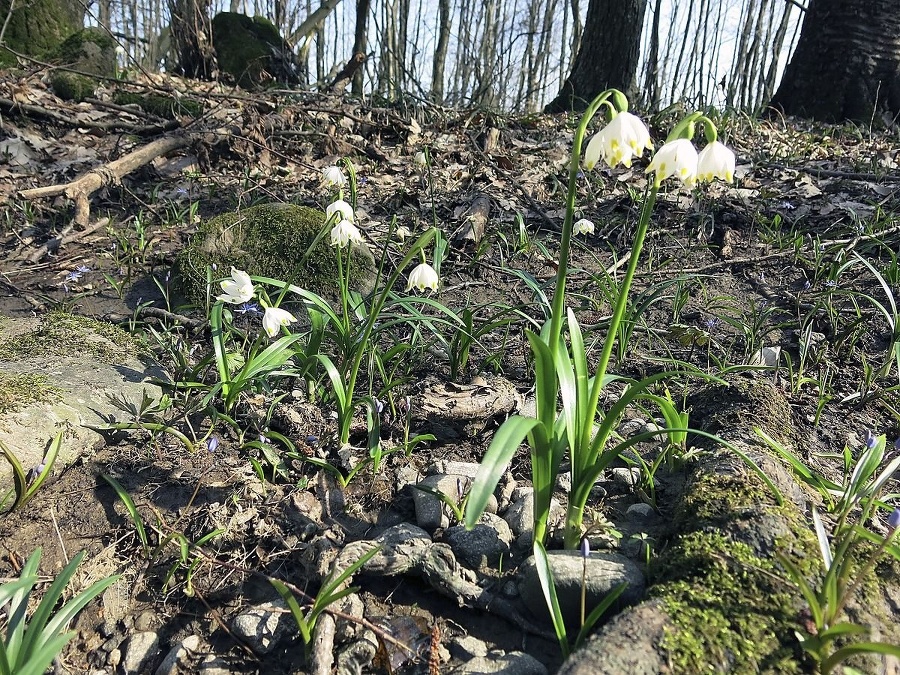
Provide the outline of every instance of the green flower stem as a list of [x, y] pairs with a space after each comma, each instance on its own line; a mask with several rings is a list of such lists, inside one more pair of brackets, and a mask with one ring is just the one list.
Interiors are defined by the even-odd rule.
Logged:
[[[626, 311], [629, 292], [636, 270], [658, 192], [658, 186], [651, 184], [645, 197], [627, 269], [621, 285], [603, 347], [594, 375], [592, 389], [588, 401], [595, 405], [599, 398], [619, 328]], [[583, 534], [582, 525], [585, 507], [593, 483], [582, 474], [595, 462], [575, 457], [573, 452], [571, 470], [572, 474], [572, 491], [569, 496], [565, 530], [565, 547], [571, 549], [577, 548]], [[589, 439], [594, 421], [594, 413], [579, 422], [585, 425], [581, 439]], [[579, 450], [570, 448], [570, 452]]]
[[[369, 342], [375, 324], [390, 293], [404, 269], [413, 259], [435, 236], [437, 228], [429, 228], [413, 245], [410, 250], [397, 266], [368, 311], [367, 318], [361, 338], [355, 343], [353, 358], [347, 377], [345, 392], [346, 404], [345, 409], [341, 411], [340, 428], [340, 442], [342, 446], [349, 443], [349, 437], [354, 408], [353, 403], [353, 395], [359, 370]], [[341, 284], [343, 311], [343, 320], [348, 329], [346, 335], [349, 335], [348, 297], [349, 293], [348, 286], [349, 281], [344, 279], [342, 274]]]
[[566, 211], [562, 231], [559, 254], [559, 264], [552, 307], [549, 337], [549, 346], [554, 350], [559, 341], [565, 312], [565, 293], [569, 254], [571, 243], [577, 192], [577, 182], [581, 161], [582, 147], [588, 124], [600, 108], [617, 90], [608, 89], [596, 97], [587, 108], [581, 119], [574, 135], [571, 154], [566, 202]]

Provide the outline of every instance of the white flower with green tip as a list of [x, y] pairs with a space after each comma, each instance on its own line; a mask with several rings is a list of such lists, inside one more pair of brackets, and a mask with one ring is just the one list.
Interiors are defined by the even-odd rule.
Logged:
[[662, 181], [671, 176], [677, 176], [686, 186], [691, 187], [696, 183], [698, 170], [698, 154], [689, 139], [680, 138], [666, 143], [657, 151], [646, 170], [647, 174], [652, 172], [656, 174], [655, 184], [659, 185]]
[[643, 122], [631, 113], [621, 111], [608, 124], [591, 138], [585, 151], [584, 162], [585, 166], [588, 170], [592, 169], [601, 158], [608, 166], [613, 167], [620, 163], [627, 167], [631, 165], [632, 158], [641, 156], [645, 149], [653, 149], [649, 132]]
[[359, 230], [350, 220], [342, 219], [331, 229], [331, 245], [342, 248], [351, 243], [361, 244], [363, 240], [362, 236]]
[[249, 275], [245, 272], [232, 267], [231, 270], [231, 277], [221, 281], [220, 286], [224, 294], [217, 296], [217, 300], [232, 304], [243, 304], [250, 301], [254, 297], [255, 291], [254, 287]]
[[343, 220], [350, 221], [351, 223], [355, 221], [355, 215], [352, 206], [346, 201], [339, 199], [330, 204], [326, 208], [326, 218], [332, 221], [335, 214], [339, 214], [339, 220]]
[[274, 307], [267, 307], [263, 319], [263, 327], [268, 336], [272, 339], [279, 332], [281, 328], [297, 321], [297, 319], [289, 312], [280, 308]]
[[699, 153], [697, 175], [699, 181], [711, 181], [715, 178], [721, 178], [729, 183], [733, 182], [736, 161], [734, 153], [722, 143], [716, 140], [710, 143]]
[[422, 293], [427, 289], [433, 291], [437, 291], [439, 283], [439, 278], [437, 273], [432, 266], [426, 263], [420, 263], [412, 272], [409, 276], [407, 290], [415, 289]]

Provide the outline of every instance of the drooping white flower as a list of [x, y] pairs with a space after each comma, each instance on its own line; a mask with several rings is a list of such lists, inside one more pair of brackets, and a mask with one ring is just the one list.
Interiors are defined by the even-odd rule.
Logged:
[[584, 218], [582, 218], [574, 223], [573, 232], [576, 235], [582, 235], [593, 234], [595, 230], [594, 222]]
[[664, 144], [655, 154], [646, 170], [647, 173], [652, 172], [656, 173], [656, 184], [658, 185], [667, 178], [673, 175], [677, 176], [686, 186], [691, 187], [696, 183], [698, 167], [698, 154], [690, 140], [682, 138]]
[[341, 188], [346, 184], [347, 180], [343, 172], [340, 167], [333, 165], [323, 169], [322, 176], [322, 186], [326, 188]]
[[400, 226], [395, 230], [394, 234], [401, 242], [412, 235], [411, 231], [408, 227], [404, 226]]
[[117, 45], [115, 48], [115, 54], [120, 57], [124, 57], [126, 52], [125, 53], [125, 48], [121, 45]]
[[592, 169], [601, 158], [610, 168], [620, 163], [627, 167], [631, 165], [632, 157], [639, 157], [645, 149], [653, 149], [649, 132], [643, 122], [633, 114], [626, 112], [620, 112], [608, 124], [591, 138], [585, 151], [584, 164], [588, 170]]
[[437, 291], [439, 283], [439, 278], [434, 268], [426, 263], [420, 263], [412, 272], [409, 276], [407, 290], [415, 289], [422, 292], [428, 289], [432, 291]]
[[420, 169], [424, 169], [427, 165], [427, 157], [425, 151], [419, 151], [415, 153], [413, 158], [413, 162], [416, 167]]
[[263, 319], [263, 327], [265, 331], [270, 338], [274, 337], [279, 331], [282, 326], [286, 326], [291, 323], [296, 322], [296, 318], [289, 312], [280, 308], [274, 307], [267, 307]]
[[362, 236], [359, 230], [350, 220], [342, 219], [331, 229], [331, 245], [341, 247], [347, 246], [349, 242], [360, 244], [363, 242]]
[[699, 154], [697, 176], [700, 181], [711, 181], [715, 178], [721, 178], [729, 183], [733, 182], [736, 161], [734, 153], [727, 147], [719, 141], [714, 141], [706, 145]]
[[326, 218], [332, 220], [335, 213], [340, 215], [339, 219], [349, 221], [352, 223], [355, 219], [355, 215], [352, 206], [346, 201], [340, 199], [336, 200], [326, 207]]
[[217, 296], [217, 300], [232, 304], [242, 304], [250, 301], [254, 296], [254, 287], [249, 275], [243, 271], [231, 266], [231, 277], [223, 280], [219, 283], [224, 294]]

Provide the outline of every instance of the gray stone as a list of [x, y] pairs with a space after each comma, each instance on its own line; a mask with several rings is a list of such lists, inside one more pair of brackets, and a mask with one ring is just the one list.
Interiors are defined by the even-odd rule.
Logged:
[[149, 631], [133, 633], [128, 641], [120, 667], [124, 675], [138, 675], [147, 671], [151, 662], [156, 656], [159, 650], [159, 638], [156, 632]]
[[489, 650], [487, 643], [472, 636], [467, 635], [453, 638], [450, 644], [450, 653], [453, 658], [468, 661], [477, 657], [487, 656]]
[[155, 672], [155, 675], [177, 675], [180, 666], [186, 667], [191, 654], [198, 651], [201, 643], [201, 638], [196, 635], [191, 635], [186, 638], [172, 647]]
[[495, 567], [503, 557], [508, 555], [513, 538], [513, 534], [507, 523], [500, 517], [490, 513], [484, 513], [481, 522], [469, 531], [465, 526], [459, 525], [448, 528], [444, 533], [444, 541], [449, 544], [457, 558], [472, 569], [480, 570], [486, 567]]
[[[517, 488], [512, 496], [512, 503], [506, 511], [503, 516], [513, 533], [519, 539], [518, 544], [530, 549], [532, 543], [534, 510], [534, 497], [533, 488]], [[551, 504], [548, 522], [552, 525], [561, 521], [564, 516], [564, 512], [558, 500], [551, 498]]]
[[451, 672], [455, 675], [485, 675], [489, 674], [508, 675], [547, 675], [547, 668], [535, 658], [522, 652], [511, 652], [506, 654], [501, 651], [491, 651], [487, 655], [476, 657]]
[[[641, 599], [645, 586], [645, 579], [639, 567], [631, 560], [622, 554], [601, 552], [593, 554], [585, 561], [577, 551], [549, 551], [548, 558], [555, 587], [567, 625], [578, 627], [580, 623], [580, 610], [583, 574], [586, 593], [586, 614], [605, 598], [610, 591], [619, 584], [624, 582], [628, 585], [618, 599], [619, 604], [631, 604]], [[519, 567], [519, 590], [523, 601], [537, 617], [549, 617], [543, 592], [537, 572], [533, 555]]]
[[[158, 399], [161, 395], [160, 388], [148, 382], [149, 377], [163, 377], [162, 371], [146, 366], [136, 358], [136, 344], [123, 331], [110, 325], [80, 317], [52, 313], [41, 319], [0, 318], [0, 390], [12, 378], [42, 378], [48, 386], [44, 396], [19, 401], [13, 406], [0, 406], [0, 441], [15, 455], [26, 470], [40, 465], [49, 444], [60, 430], [65, 432], [56, 464], [57, 471], [63, 469], [103, 440], [103, 436], [83, 425], [103, 425], [108, 418], [124, 420], [129, 416], [112, 403], [112, 397], [139, 404], [145, 392], [149, 397]], [[4, 460], [0, 465], [0, 494], [5, 494], [13, 485], [11, 468]]]
[[642, 502], [633, 504], [626, 509], [626, 516], [631, 519], [637, 521], [653, 521], [658, 519], [659, 517], [653, 507], [645, 503]]
[[218, 655], [210, 654], [204, 659], [199, 668], [200, 675], [232, 675], [235, 671], [230, 663], [224, 658]]
[[262, 604], [240, 614], [233, 619], [231, 627], [235, 634], [247, 641], [248, 645], [258, 654], [265, 654], [271, 651], [279, 640], [283, 638], [290, 629], [293, 620], [284, 603], [280, 599], [276, 601]]
[[[447, 527], [451, 524], [449, 507], [438, 497], [433, 494], [413, 487], [412, 494], [416, 515], [417, 524], [426, 530], [432, 531], [440, 527]], [[454, 504], [459, 504], [466, 495], [471, 484], [471, 478], [461, 474], [437, 474], [426, 477], [418, 484], [445, 494]], [[492, 495], [488, 504], [487, 511], [495, 513], [497, 509], [497, 499]]]
[[614, 482], [630, 487], [633, 487], [639, 484], [641, 475], [640, 469], [637, 467], [619, 467], [617, 468], [613, 468], [611, 472]]
[[666, 628], [672, 626], [668, 616], [656, 600], [621, 612], [586, 641], [584, 645], [570, 656], [563, 664], [557, 675], [656, 675], [668, 671], [666, 661], [659, 647], [665, 635]]

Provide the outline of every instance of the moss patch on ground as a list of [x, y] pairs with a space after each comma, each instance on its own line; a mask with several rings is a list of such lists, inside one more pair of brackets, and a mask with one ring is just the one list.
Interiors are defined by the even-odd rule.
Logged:
[[138, 340], [123, 330], [110, 324], [64, 312], [51, 312], [44, 318], [37, 329], [0, 345], [0, 359], [9, 361], [32, 357], [43, 358], [53, 356], [90, 356], [109, 362], [122, 360], [128, 357], [139, 357], [143, 352], [143, 346]]
[[[205, 304], [207, 289], [207, 268], [215, 269], [215, 278], [227, 276], [232, 266], [245, 271], [251, 275], [264, 276], [292, 283], [328, 298], [336, 297], [338, 273], [337, 250], [329, 244], [324, 213], [316, 209], [288, 204], [267, 204], [248, 208], [238, 212], [224, 214], [204, 222], [197, 233], [179, 256], [178, 263], [186, 297], [200, 305]], [[354, 246], [350, 266], [351, 287], [364, 293], [372, 290], [376, 268], [372, 254], [363, 246]], [[212, 295], [218, 294], [218, 286], [211, 288]]]
[[61, 390], [51, 385], [45, 376], [37, 374], [20, 374], [0, 373], [0, 414], [4, 414], [17, 411], [32, 403], [54, 403], [61, 400]]
[[113, 102], [119, 105], [136, 105], [148, 113], [164, 119], [173, 119], [178, 116], [185, 115], [198, 118], [203, 112], [203, 103], [185, 98], [180, 98], [151, 94], [141, 94], [123, 91], [117, 91], [113, 96]]
[[669, 653], [676, 673], [724, 672], [739, 674], [761, 673], [786, 674], [806, 672], [793, 631], [797, 628], [798, 610], [797, 596], [780, 579], [773, 562], [756, 556], [748, 546], [735, 542], [716, 532], [694, 532], [681, 538], [677, 546], [667, 552], [661, 575], [651, 590], [651, 595], [661, 599], [676, 628], [664, 637], [663, 646]]

